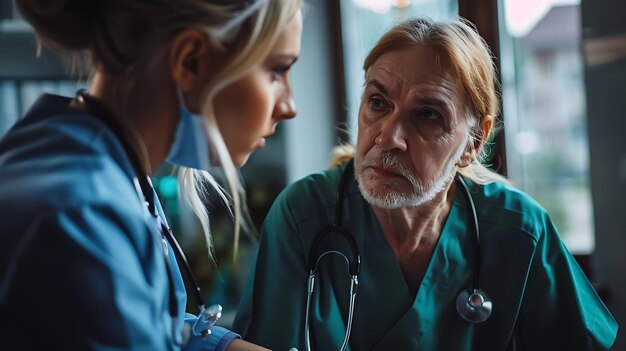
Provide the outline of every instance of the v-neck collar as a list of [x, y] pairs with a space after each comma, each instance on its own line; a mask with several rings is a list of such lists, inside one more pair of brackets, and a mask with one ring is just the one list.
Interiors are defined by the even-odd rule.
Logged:
[[[466, 217], [459, 213], [466, 208], [459, 188], [455, 192], [448, 216], [445, 221], [440, 235], [435, 246], [430, 260], [417, 292], [415, 298], [410, 298], [415, 304], [420, 298], [420, 294], [424, 295], [424, 290], [429, 290], [436, 284], [441, 284], [442, 280], [446, 282], [453, 272], [450, 268], [454, 269], [456, 265], [453, 260], [450, 260], [450, 252], [457, 252], [461, 250], [459, 241], [465, 232], [465, 228], [464, 221], [459, 217]], [[393, 275], [390, 273], [388, 278], [392, 278], [399, 281], [391, 284], [396, 287], [401, 286], [405, 287], [402, 292], [408, 296], [412, 296], [411, 290], [406, 281], [401, 268], [393, 252], [393, 250], [386, 238], [382, 228], [371, 205], [367, 204], [368, 217], [372, 218], [373, 234], [376, 246], [382, 249], [385, 253], [383, 266], [388, 267], [394, 267]], [[453, 255], [454, 259], [458, 255]]]
[[371, 240], [373, 244], [371, 247], [378, 251], [375, 258], [369, 258], [367, 252], [363, 260], [372, 260], [380, 267], [385, 267], [387, 271], [381, 272], [375, 266], [371, 275], [385, 275], [371, 278], [375, 281], [383, 279], [385, 285], [376, 287], [385, 298], [393, 297], [393, 305], [398, 307], [392, 308], [397, 317], [395, 324], [380, 339], [377, 345], [384, 345], [386, 340], [393, 339], [397, 333], [405, 334], [410, 331], [417, 343], [432, 330], [435, 316], [447, 315], [439, 310], [451, 306], [449, 302], [455, 299], [461, 289], [468, 288], [464, 284], [471, 280], [471, 265], [474, 253], [467, 249], [472, 240], [471, 232], [467, 230], [467, 224], [470, 219], [467, 212], [468, 207], [461, 192], [456, 190], [449, 214], [445, 222], [440, 236], [434, 248], [433, 253], [415, 297], [412, 294], [400, 267], [386, 238], [371, 206], [363, 200], [367, 215], [370, 219], [371, 233], [372, 237], [363, 240]]

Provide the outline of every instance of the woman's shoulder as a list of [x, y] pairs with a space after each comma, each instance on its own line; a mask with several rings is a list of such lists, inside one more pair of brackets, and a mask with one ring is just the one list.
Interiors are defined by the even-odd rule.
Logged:
[[87, 113], [75, 109], [70, 106], [72, 99], [56, 95], [43, 94], [28, 111], [0, 140], [0, 153], [3, 157], [2, 162], [16, 161], [22, 158], [35, 158], [41, 155], [51, 155], [58, 154], [66, 157], [111, 154], [119, 153], [121, 146], [114, 134], [103, 122]]
[[130, 243], [140, 251], [150, 244], [147, 234], [149, 221], [144, 205], [137, 192], [127, 169], [118, 160], [124, 157], [123, 150], [117, 150], [115, 137], [102, 125], [92, 122], [92, 118], [70, 111], [66, 113], [53, 105], [48, 115], [27, 114], [0, 142], [0, 219], [4, 224], [0, 232], [4, 245], [0, 253], [0, 266], [20, 255], [25, 255], [45, 243], [56, 249], [58, 256], [77, 250], [112, 253], [124, 243]]
[[5, 204], [14, 201], [19, 203], [28, 198], [29, 203], [52, 207], [69, 206], [75, 203], [82, 204], [111, 195], [110, 189], [132, 187], [130, 180], [131, 171], [125, 163], [125, 154], [115, 137], [102, 123], [81, 112], [69, 108], [69, 99], [57, 96], [43, 95], [30, 110], [0, 141], [0, 196]]

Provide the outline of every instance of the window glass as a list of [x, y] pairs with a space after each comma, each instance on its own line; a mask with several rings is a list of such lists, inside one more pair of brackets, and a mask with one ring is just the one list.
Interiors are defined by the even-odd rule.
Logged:
[[504, 121], [507, 139], [507, 158], [508, 176], [514, 183], [536, 199], [550, 214], [567, 246], [572, 252], [582, 254], [592, 252], [594, 245], [593, 223], [589, 179], [589, 162], [586, 123], [586, 110], [581, 42], [580, 10], [578, 1], [518, 0], [501, 0], [501, 55]]
[[11, 81], [0, 81], [0, 137], [5, 134], [18, 118], [19, 114], [19, 108], [17, 90], [15, 82]]
[[65, 80], [26, 80], [24, 81], [6, 80], [0, 82], [0, 137], [4, 135], [19, 118], [24, 115], [41, 94], [45, 93], [61, 95], [70, 97], [74, 95], [78, 89], [85, 87], [85, 83], [81, 82]]

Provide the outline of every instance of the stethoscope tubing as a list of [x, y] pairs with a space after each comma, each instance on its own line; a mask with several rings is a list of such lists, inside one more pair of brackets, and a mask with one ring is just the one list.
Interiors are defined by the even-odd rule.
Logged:
[[[311, 351], [310, 332], [310, 316], [311, 304], [315, 283], [317, 267], [320, 261], [328, 255], [336, 254], [343, 257], [349, 268], [350, 264], [350, 260], [340, 251], [332, 250], [325, 252], [318, 257], [314, 269], [310, 271], [308, 279], [307, 290], [307, 296], [305, 318], [305, 348], [307, 351]], [[348, 317], [344, 339], [339, 351], [343, 351], [347, 346], [351, 332], [353, 320], [354, 309], [357, 291], [358, 291], [358, 274], [351, 274], [351, 280], [350, 295]]]

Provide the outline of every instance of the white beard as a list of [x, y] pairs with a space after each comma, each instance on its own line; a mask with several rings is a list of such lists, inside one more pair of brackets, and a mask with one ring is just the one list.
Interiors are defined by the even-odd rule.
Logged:
[[[396, 209], [404, 207], [413, 207], [418, 206], [434, 199], [436, 195], [445, 189], [456, 173], [455, 165], [460, 159], [465, 149], [466, 143], [463, 142], [455, 154], [450, 159], [443, 170], [441, 174], [435, 181], [428, 184], [424, 184], [418, 181], [399, 161], [397, 155], [390, 153], [385, 153], [373, 158], [366, 158], [362, 160], [357, 156], [355, 158], [355, 176], [361, 193], [367, 202], [373, 206], [386, 209]], [[412, 187], [412, 191], [409, 192], [396, 189], [392, 183], [385, 184], [386, 186], [375, 189], [367, 187], [362, 171], [367, 167], [372, 165], [391, 170], [401, 175], [408, 180]]]

